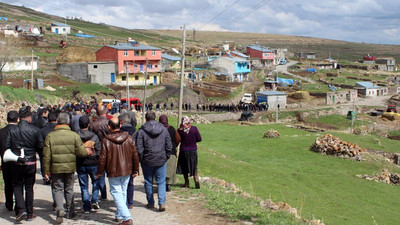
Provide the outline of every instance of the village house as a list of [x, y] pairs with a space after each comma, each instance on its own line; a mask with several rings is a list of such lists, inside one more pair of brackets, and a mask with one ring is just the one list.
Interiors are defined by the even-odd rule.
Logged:
[[71, 79], [79, 82], [90, 83], [96, 83], [104, 85], [108, 85], [116, 82], [116, 66], [115, 62], [83, 62], [81, 63], [69, 63], [57, 64], [57, 72], [61, 75], [67, 77]]
[[171, 70], [177, 70], [181, 68], [181, 58], [179, 57], [174, 56], [166, 54], [162, 54], [161, 56], [162, 60], [162, 71]]
[[279, 64], [282, 59], [286, 59], [287, 58], [286, 53], [287, 55], [287, 49], [277, 49], [273, 50], [275, 51], [275, 65]]
[[287, 94], [283, 92], [277, 91], [263, 91], [261, 92], [257, 92], [256, 95], [257, 103], [260, 104], [267, 104], [269, 108], [270, 109], [285, 108], [287, 104]]
[[[145, 85], [146, 82], [149, 85], [156, 85], [161, 83], [161, 49], [153, 46], [145, 45], [131, 40], [127, 43], [117, 43], [113, 45], [106, 45], [96, 52], [96, 61], [107, 62], [112, 61], [116, 63], [116, 69], [117, 71], [115, 84], [119, 85], [126, 85], [127, 79], [127, 75], [129, 75], [128, 81], [129, 85]], [[148, 73], [147, 80], [145, 83], [145, 73]]]
[[246, 46], [246, 54], [250, 56], [252, 58], [258, 58], [260, 61], [262, 66], [265, 67], [271, 67], [275, 65], [275, 51], [267, 47], [262, 46], [258, 45], [248, 45], [250, 46]]
[[249, 56], [235, 50], [234, 50], [230, 52], [230, 54], [232, 57], [236, 57], [245, 59], [249, 59], [250, 58]]
[[389, 91], [387, 87], [381, 87], [377, 86], [370, 82], [356, 82], [356, 84], [354, 88], [358, 90], [358, 95], [367, 97], [370, 96], [374, 96], [387, 95]]
[[391, 57], [387, 57], [383, 58], [377, 58], [375, 61], [376, 66], [377, 64], [378, 70], [379, 70], [391, 72], [397, 71], [395, 63], [395, 59]]
[[314, 52], [297, 52], [296, 54], [295, 52], [295, 56], [296, 58], [305, 59], [316, 59], [316, 53]]
[[212, 68], [217, 69], [219, 73], [216, 74], [219, 75], [225, 75], [227, 76], [229, 81], [235, 81], [240, 82], [248, 80], [248, 75], [251, 71], [250, 65], [249, 61], [246, 60], [241, 58], [235, 57], [219, 57], [211, 62], [211, 64]]
[[68, 25], [62, 23], [58, 23], [54, 22], [55, 23], [51, 23], [51, 32], [55, 34], [60, 34], [64, 35], [65, 34], [70, 34], [71, 32], [71, 27]]
[[[38, 68], [38, 63], [39, 57], [32, 57], [34, 58], [27, 56], [23, 56], [21, 57], [15, 57], [11, 59], [7, 62], [5, 64], [2, 71], [4, 72], [23, 71], [37, 70]], [[33, 61], [33, 65], [32, 63]]]
[[326, 104], [329, 105], [333, 105], [337, 104], [353, 102], [357, 98], [358, 94], [358, 91], [356, 90], [345, 90], [347, 91], [342, 91], [328, 92], [326, 98]]

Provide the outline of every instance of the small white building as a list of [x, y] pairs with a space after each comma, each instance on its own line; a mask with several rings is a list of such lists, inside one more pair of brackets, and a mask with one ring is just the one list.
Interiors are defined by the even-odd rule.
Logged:
[[379, 95], [379, 91], [380, 87], [373, 84], [374, 83], [368, 82], [356, 82], [355, 89], [357, 89], [359, 95], [362, 95], [366, 97], [371, 96], [377, 96]]
[[279, 107], [280, 108], [285, 108], [287, 103], [287, 94], [283, 92], [275, 91], [264, 91], [260, 92], [257, 92], [256, 95], [256, 99], [258, 104], [263, 103], [268, 104], [269, 109], [275, 109]]
[[[38, 68], [38, 63], [39, 57], [31, 57], [25, 56], [27, 57], [16, 57], [9, 61], [5, 63], [4, 67], [3, 68], [3, 72], [22, 71], [27, 71], [32, 70], [32, 66], [33, 66], [33, 70], [37, 70]], [[33, 60], [33, 65], [32, 63]]]
[[61, 23], [51, 23], [51, 32], [57, 34], [70, 34], [71, 32], [71, 27], [65, 24]]

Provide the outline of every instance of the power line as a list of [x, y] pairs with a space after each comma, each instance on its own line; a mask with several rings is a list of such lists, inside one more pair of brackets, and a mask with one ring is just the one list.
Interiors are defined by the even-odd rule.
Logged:
[[251, 8], [246, 11], [234, 19], [228, 24], [226, 24], [220, 28], [225, 29], [227, 29], [228, 28], [235, 23], [235, 22], [248, 15], [259, 8], [266, 3], [270, 2], [272, 0], [262, 0]]
[[205, 23], [195, 30], [199, 30], [206, 25], [210, 23], [220, 16], [221, 15], [226, 11], [232, 7], [240, 1], [241, 0], [236, 0], [236, 1], [227, 7], [211, 19], [206, 23]]
[[208, 4], [199, 11], [199, 12], [193, 19], [195, 22], [199, 17], [199, 16], [203, 15], [203, 11], [204, 12], [217, 0], [213, 0], [212, 2]]

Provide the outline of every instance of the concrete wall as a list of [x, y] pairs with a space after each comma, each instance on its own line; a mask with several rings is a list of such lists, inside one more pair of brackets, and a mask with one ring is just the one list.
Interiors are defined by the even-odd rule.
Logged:
[[267, 96], [267, 104], [269, 105], [269, 109], [276, 109], [278, 104], [279, 104], [280, 108], [281, 109], [286, 107], [287, 97], [286, 95], [277, 95], [275, 96]]
[[76, 81], [80, 82], [89, 83], [90, 81], [88, 78], [88, 67], [86, 62], [82, 62], [84, 63], [73, 63], [57, 64], [57, 72], [61, 75], [69, 78]]
[[342, 91], [332, 92], [328, 92], [326, 96], [326, 104], [329, 105], [333, 105], [342, 103], [346, 103], [351, 102], [357, 98], [358, 94], [357, 90], [351, 90], [347, 91]]
[[88, 81], [92, 83], [96, 83], [100, 84], [105, 85], [111, 84], [112, 82], [111, 77], [113, 73], [116, 78], [116, 66], [114, 62], [105, 63], [101, 62], [90, 62], [92, 63], [88, 63], [87, 67], [88, 71]]
[[[32, 59], [29, 57], [23, 58], [23, 57], [21, 58], [17, 58], [15, 59], [11, 62], [6, 62], [3, 68], [3, 72], [18, 71], [28, 71], [32, 70]], [[34, 57], [33, 62], [33, 70], [37, 70], [38, 68], [38, 58], [36, 57]]]

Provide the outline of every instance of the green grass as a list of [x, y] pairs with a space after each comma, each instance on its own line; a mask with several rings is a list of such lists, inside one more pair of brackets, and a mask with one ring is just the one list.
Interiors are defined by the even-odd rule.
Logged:
[[319, 84], [303, 83], [302, 84], [302, 90], [305, 91], [311, 92], [322, 93], [331, 92], [332, 90], [327, 86], [329, 85]]
[[[204, 141], [199, 144], [199, 171], [202, 176], [217, 177], [236, 184], [240, 188], [247, 192], [252, 193], [264, 199], [270, 198], [275, 201], [283, 201], [298, 209], [299, 214], [303, 217], [321, 219], [327, 224], [373, 224], [372, 216], [378, 224], [398, 224], [397, 217], [392, 215], [398, 215], [398, 203], [400, 199], [398, 187], [355, 178], [356, 174], [368, 174], [379, 173], [382, 168], [387, 167], [393, 172], [399, 173], [399, 168], [378, 162], [371, 162], [367, 161], [359, 162], [321, 155], [310, 151], [309, 148], [316, 138], [315, 134], [278, 125], [241, 126], [226, 124], [214, 124], [210, 125], [198, 125]], [[375, 136], [357, 136], [339, 133], [334, 134], [347, 141], [369, 148], [396, 151], [399, 145], [393, 140], [381, 140], [381, 146], [374, 140]], [[278, 130], [281, 134], [281, 138], [271, 139], [262, 139], [263, 132], [272, 128]]]
[[[323, 116], [318, 118], [313, 118], [306, 121], [313, 122], [318, 122], [335, 126], [336, 127], [341, 130], [347, 129], [350, 128], [351, 124], [351, 120], [346, 118], [348, 117], [347, 116], [339, 115], [331, 115], [327, 116]], [[366, 125], [368, 123], [367, 122], [359, 120], [356, 119], [354, 122], [354, 128], [358, 127], [362, 125]]]
[[397, 131], [392, 131], [388, 133], [389, 135], [394, 136], [400, 136], [400, 130], [395, 130]]

